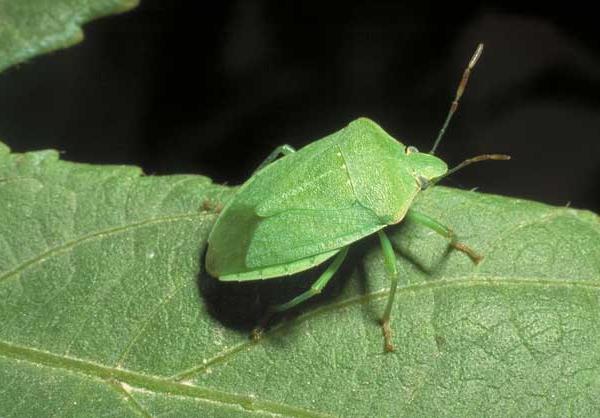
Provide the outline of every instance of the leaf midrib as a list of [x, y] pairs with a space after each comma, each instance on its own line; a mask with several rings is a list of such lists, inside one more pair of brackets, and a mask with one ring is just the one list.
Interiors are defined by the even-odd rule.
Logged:
[[147, 375], [126, 370], [117, 369], [78, 359], [61, 356], [48, 352], [32, 348], [19, 346], [0, 341], [0, 356], [7, 358], [28, 362], [32, 364], [46, 366], [99, 379], [106, 384], [113, 384], [117, 381], [133, 387], [147, 390], [156, 393], [188, 397], [229, 407], [241, 407], [247, 410], [260, 411], [294, 417], [329, 417], [330, 415], [315, 411], [311, 411], [289, 405], [266, 400], [261, 400], [253, 396], [248, 396], [194, 386], [154, 376]]

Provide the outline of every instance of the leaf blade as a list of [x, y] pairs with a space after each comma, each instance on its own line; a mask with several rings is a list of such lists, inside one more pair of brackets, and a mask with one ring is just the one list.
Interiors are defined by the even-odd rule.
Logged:
[[[383, 356], [382, 338], [376, 321], [382, 310], [388, 287], [381, 255], [371, 239], [357, 245], [353, 264], [346, 268], [322, 300], [302, 308], [300, 317], [277, 325], [256, 345], [244, 333], [227, 326], [217, 311], [231, 309], [231, 299], [214, 302], [197, 288], [210, 278], [201, 274], [203, 249], [216, 214], [206, 210], [206, 201], [225, 201], [234, 191], [197, 176], [146, 177], [133, 167], [100, 167], [60, 161], [56, 152], [13, 154], [0, 147], [0, 275], [0, 362], [0, 380], [13, 383], [0, 391], [0, 413], [5, 416], [63, 411], [65, 415], [87, 413], [141, 416], [173, 411], [177, 415], [195, 415], [200, 410], [212, 416], [282, 415], [287, 416], [382, 416], [514, 414], [559, 414], [568, 411], [600, 411], [594, 395], [598, 388], [600, 258], [598, 217], [593, 213], [439, 187], [421, 195], [416, 203], [420, 210], [448, 224], [468, 243], [487, 255], [479, 268], [461, 253], [447, 251], [447, 242], [417, 225], [407, 224], [391, 229], [391, 236], [402, 258], [399, 262], [402, 283], [392, 321], [398, 352]], [[274, 285], [277, 290], [291, 282], [283, 279]], [[234, 284], [224, 289], [226, 295], [237, 290]], [[20, 394], [29, 393], [25, 404]]]

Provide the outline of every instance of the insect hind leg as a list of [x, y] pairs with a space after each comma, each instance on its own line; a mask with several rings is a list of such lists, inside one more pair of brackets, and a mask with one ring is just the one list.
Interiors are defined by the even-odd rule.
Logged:
[[250, 336], [252, 340], [257, 341], [261, 338], [264, 330], [274, 314], [280, 312], [288, 310], [294, 307], [312, 297], [320, 293], [341, 266], [347, 254], [349, 247], [345, 247], [335, 256], [334, 260], [308, 290], [302, 293], [288, 302], [270, 307], [266, 315], [252, 331]]
[[348, 253], [348, 247], [345, 247], [336, 255], [332, 262], [307, 291], [300, 294], [288, 302], [270, 307], [266, 314], [250, 334], [250, 338], [254, 341], [258, 341], [262, 338], [263, 332], [269, 322], [275, 313], [286, 311], [319, 294], [331, 279], [341, 266]]
[[308, 290], [302, 293], [288, 302], [283, 304], [273, 306], [270, 311], [281, 312], [290, 309], [310, 298], [320, 293], [340, 267], [348, 251], [348, 247], [344, 247], [336, 256], [334, 260]]
[[385, 267], [391, 282], [390, 290], [384, 314], [381, 320], [381, 324], [384, 336], [385, 350], [387, 352], [393, 352], [394, 348], [392, 342], [390, 323], [390, 318], [398, 283], [398, 272], [396, 262], [396, 257], [391, 242], [383, 230], [379, 230], [378, 233], [383, 254]]

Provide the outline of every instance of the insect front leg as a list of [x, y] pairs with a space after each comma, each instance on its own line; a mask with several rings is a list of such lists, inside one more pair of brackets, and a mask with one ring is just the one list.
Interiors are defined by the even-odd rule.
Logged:
[[255, 173], [271, 163], [281, 155], [288, 155], [297, 151], [291, 146], [287, 144], [283, 144], [285, 145], [278, 146], [259, 166], [255, 171]]
[[454, 232], [449, 228], [430, 217], [411, 208], [407, 213], [405, 219], [408, 219], [429, 228], [443, 236], [450, 239], [450, 245], [454, 248], [464, 253], [470, 257], [475, 264], [477, 264], [484, 258], [466, 245], [458, 241]]
[[382, 316], [381, 323], [384, 337], [385, 349], [386, 352], [393, 352], [394, 348], [392, 342], [390, 323], [391, 310], [393, 306], [394, 298], [396, 293], [398, 282], [398, 274], [395, 254], [391, 242], [383, 230], [379, 230], [378, 233], [384, 257], [385, 267], [391, 282], [389, 295], [383, 317]]

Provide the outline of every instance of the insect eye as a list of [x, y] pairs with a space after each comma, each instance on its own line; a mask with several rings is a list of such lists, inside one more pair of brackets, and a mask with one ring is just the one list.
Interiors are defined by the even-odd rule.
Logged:
[[412, 146], [408, 146], [405, 151], [406, 155], [410, 155], [412, 153], [417, 153], [418, 151], [418, 149], [416, 147]]

